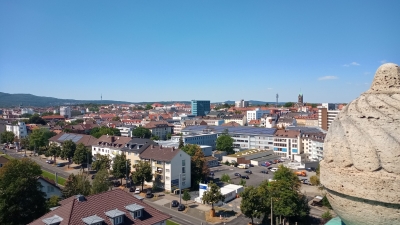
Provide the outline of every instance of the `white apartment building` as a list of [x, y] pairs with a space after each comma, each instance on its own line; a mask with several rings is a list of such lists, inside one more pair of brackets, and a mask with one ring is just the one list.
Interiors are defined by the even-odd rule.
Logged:
[[265, 115], [261, 118], [260, 127], [271, 128], [275, 127], [277, 122], [278, 117], [276, 116], [278, 115], [265, 114], [267, 115]]
[[29, 108], [25, 108], [21, 109], [21, 114], [29, 114], [33, 115], [34, 113], [33, 109]]
[[326, 108], [319, 107], [318, 110], [318, 126], [323, 129], [327, 131], [329, 128], [334, 119], [336, 118], [340, 111], [341, 110], [329, 110]]
[[64, 106], [60, 107], [60, 115], [65, 117], [67, 118], [71, 118], [71, 108], [68, 106]]
[[245, 101], [242, 99], [243, 100], [235, 101], [235, 107], [240, 108], [248, 107], [249, 105], [249, 101]]
[[153, 182], [145, 183], [151, 185], [155, 185], [168, 191], [172, 192], [177, 189], [179, 189], [179, 180], [181, 183], [181, 189], [191, 188], [191, 158], [188, 154], [181, 150], [174, 148], [168, 148], [161, 146], [150, 145], [149, 147], [140, 154], [140, 158], [151, 163], [152, 171], [155, 176]]
[[295, 130], [277, 130], [275, 134], [274, 135], [274, 141], [273, 145], [274, 145], [273, 149], [275, 153], [276, 154], [280, 156], [289, 158], [293, 160], [295, 155], [303, 154], [304, 152], [302, 144], [303, 144], [301, 138], [301, 131]]
[[151, 121], [143, 126], [151, 131], [152, 135], [157, 136], [162, 140], [166, 140], [167, 136], [167, 134], [171, 134], [175, 131], [173, 129], [174, 125], [170, 124], [165, 121]]
[[19, 139], [27, 137], [27, 131], [26, 124], [23, 122], [19, 122], [15, 125], [7, 124], [6, 127], [6, 131], [8, 131], [13, 132], [15, 136]]
[[224, 117], [224, 122], [227, 123], [234, 122], [239, 124], [239, 125], [243, 126], [247, 125], [247, 122], [246, 115], [231, 115], [233, 116], [228, 116]]
[[135, 128], [137, 126], [118, 126], [120, 127], [116, 127], [116, 129], [120, 130], [121, 136], [126, 137], [132, 137], [132, 132]]
[[262, 118], [264, 114], [269, 114], [270, 112], [270, 110], [262, 110], [259, 108], [257, 108], [254, 110], [247, 111], [247, 123], [248, 123], [252, 120], [258, 120]]
[[322, 133], [306, 133], [302, 134], [302, 141], [305, 155], [306, 154], [307, 154], [309, 159], [314, 160], [322, 160], [323, 158], [323, 147], [326, 134]]

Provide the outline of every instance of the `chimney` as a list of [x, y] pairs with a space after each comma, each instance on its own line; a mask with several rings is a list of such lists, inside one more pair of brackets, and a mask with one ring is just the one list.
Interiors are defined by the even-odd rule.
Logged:
[[111, 136], [111, 142], [114, 142], [115, 141], [115, 137], [113, 136]]
[[155, 148], [154, 147], [154, 145], [151, 145], [151, 149]]

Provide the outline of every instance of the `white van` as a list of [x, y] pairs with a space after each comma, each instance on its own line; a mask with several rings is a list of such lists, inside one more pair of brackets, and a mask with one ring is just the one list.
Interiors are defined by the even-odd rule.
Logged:
[[239, 163], [238, 168], [244, 169], [248, 169], [249, 167], [249, 165], [247, 164], [240, 164]]

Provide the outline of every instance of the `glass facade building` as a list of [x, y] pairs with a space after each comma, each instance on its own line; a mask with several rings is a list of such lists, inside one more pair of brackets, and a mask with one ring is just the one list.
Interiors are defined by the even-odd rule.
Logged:
[[210, 111], [210, 101], [202, 100], [193, 100], [192, 99], [191, 104], [192, 115], [199, 116], [203, 116], [207, 115]]

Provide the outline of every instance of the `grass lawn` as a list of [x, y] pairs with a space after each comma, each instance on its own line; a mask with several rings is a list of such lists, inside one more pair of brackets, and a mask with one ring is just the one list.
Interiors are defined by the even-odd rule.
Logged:
[[167, 220], [166, 223], [166, 225], [179, 225], [179, 224], [169, 220]]
[[[42, 176], [55, 181], [55, 174], [49, 172], [44, 170], [42, 170]], [[59, 176], [58, 175], [57, 181], [58, 179], [58, 184], [62, 185], [63, 187], [66, 181], [65, 179]]]
[[2, 156], [10, 160], [13, 159], [14, 159], [14, 158], [8, 155], [4, 154], [2, 154]]

